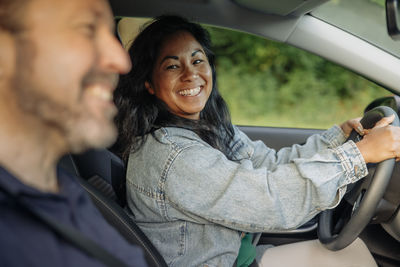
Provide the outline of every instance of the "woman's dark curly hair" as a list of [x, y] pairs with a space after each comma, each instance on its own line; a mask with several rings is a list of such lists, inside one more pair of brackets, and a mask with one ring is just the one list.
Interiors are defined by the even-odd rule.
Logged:
[[[215, 63], [215, 56], [211, 50], [211, 42], [209, 34], [203, 27], [182, 17], [173, 15], [164, 15], [156, 18], [141, 31], [133, 42], [129, 50], [129, 54], [132, 62], [132, 69], [128, 74], [121, 76], [120, 82], [114, 96], [115, 102], [119, 110], [116, 121], [119, 132], [119, 138], [113, 150], [126, 161], [130, 153], [139, 149], [145, 140], [147, 135], [162, 127], [173, 126], [192, 130], [203, 140], [215, 148], [221, 151], [230, 159], [231, 149], [231, 142], [233, 138], [234, 132], [227, 106], [217, 89]], [[205, 52], [212, 70], [213, 89], [204, 108], [200, 113], [200, 120], [191, 120], [172, 114], [165, 103], [149, 93], [145, 86], [146, 81], [152, 84], [153, 69], [164, 41], [174, 33], [184, 31], [190, 33], [201, 45]]]

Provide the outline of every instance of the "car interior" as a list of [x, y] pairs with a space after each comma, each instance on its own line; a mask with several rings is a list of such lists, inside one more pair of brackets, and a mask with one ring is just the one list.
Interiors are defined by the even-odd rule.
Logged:
[[[111, 5], [117, 20], [126, 17], [149, 18], [163, 14], [180, 14], [205, 24], [239, 30], [291, 45], [321, 56], [353, 71], [385, 87], [395, 95], [377, 99], [365, 108], [365, 113], [378, 106], [389, 106], [400, 116], [400, 76], [400, 58], [375, 45], [317, 18], [312, 11], [326, 2], [326, 0], [291, 0], [273, 1], [251, 0], [157, 0], [135, 1], [111, 0]], [[108, 222], [114, 226], [128, 241], [143, 248], [149, 266], [167, 266], [167, 264], [148, 238], [143, 233], [126, 210], [125, 187], [125, 163], [109, 149], [87, 151], [83, 154], [65, 156], [59, 163], [60, 167], [76, 175]], [[379, 266], [389, 267], [400, 266], [400, 173], [400, 163], [396, 163], [384, 194], [371, 220], [359, 236], [364, 240]], [[323, 131], [319, 129], [286, 128], [278, 127], [239, 126], [252, 140], [261, 140], [268, 146], [277, 150], [283, 147], [304, 143], [308, 136]], [[263, 233], [258, 240], [258, 244], [271, 244], [275, 245], [286, 244], [305, 240], [318, 239], [318, 226], [319, 220], [318, 216], [297, 229], [271, 233]], [[368, 165], [370, 175], [366, 179], [367, 189], [376, 169], [376, 164]], [[340, 212], [348, 209], [347, 201], [343, 201], [334, 211]], [[392, 27], [394, 39], [399, 34], [395, 22]]]

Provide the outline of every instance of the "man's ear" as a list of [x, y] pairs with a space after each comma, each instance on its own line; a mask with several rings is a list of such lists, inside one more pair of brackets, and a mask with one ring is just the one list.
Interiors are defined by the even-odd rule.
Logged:
[[145, 86], [149, 93], [153, 95], [155, 94], [155, 92], [150, 83], [146, 81], [145, 84]]

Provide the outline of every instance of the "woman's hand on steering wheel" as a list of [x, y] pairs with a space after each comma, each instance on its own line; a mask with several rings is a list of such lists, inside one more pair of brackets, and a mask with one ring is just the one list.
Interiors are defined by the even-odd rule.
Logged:
[[362, 140], [356, 143], [356, 144], [362, 155], [366, 163], [375, 163], [380, 162], [387, 159], [394, 158], [399, 159], [400, 155], [400, 128], [390, 125], [394, 119], [394, 115], [382, 118], [373, 128], [369, 130], [364, 130], [365, 134]]
[[[333, 210], [325, 210], [320, 214], [318, 228], [318, 235], [319, 239], [324, 246], [331, 250], [339, 250], [346, 247], [353, 242], [369, 222], [374, 215], [377, 207], [385, 192], [391, 178], [393, 169], [395, 165], [394, 158], [400, 157], [400, 122], [396, 112], [392, 109], [386, 106], [379, 106], [365, 113], [360, 122], [363, 126], [364, 137], [362, 139], [356, 134], [358, 125], [358, 121], [350, 120], [341, 125], [342, 129], [345, 127], [344, 131], [350, 128], [355, 129], [356, 131], [350, 133], [349, 140], [355, 141], [366, 162], [379, 162], [376, 166], [376, 170], [370, 178], [370, 183], [365, 191], [351, 191], [346, 194], [359, 194], [360, 200], [357, 205], [354, 205], [350, 216], [343, 214], [340, 215], [340, 220], [334, 219]], [[344, 225], [336, 224], [343, 220], [347, 222]]]
[[366, 129], [365, 131], [360, 121], [361, 119], [361, 117], [357, 117], [359, 118], [356, 118], [348, 120], [340, 125], [340, 126], [344, 133], [346, 137], [350, 137], [349, 136], [353, 129], [354, 130], [359, 134], [359, 135], [364, 136]]

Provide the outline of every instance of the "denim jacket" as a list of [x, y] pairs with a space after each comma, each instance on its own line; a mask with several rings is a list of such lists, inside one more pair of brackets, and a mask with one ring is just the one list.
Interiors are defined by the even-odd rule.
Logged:
[[160, 252], [169, 266], [232, 266], [237, 256], [241, 241], [240, 232], [273, 232], [277, 230], [292, 229], [296, 228], [309, 220], [322, 210], [336, 206], [345, 192], [347, 184], [354, 182], [367, 175], [367, 167], [356, 145], [351, 141], [344, 143], [345, 137], [340, 127], [334, 126], [321, 134], [309, 137], [304, 145], [296, 145], [276, 151], [269, 148], [261, 141], [252, 141], [236, 127], [233, 148], [233, 160], [227, 159], [225, 155], [202, 140], [193, 131], [172, 127], [162, 128], [149, 135], [140, 150], [130, 155], [127, 172], [127, 200], [134, 219]]

